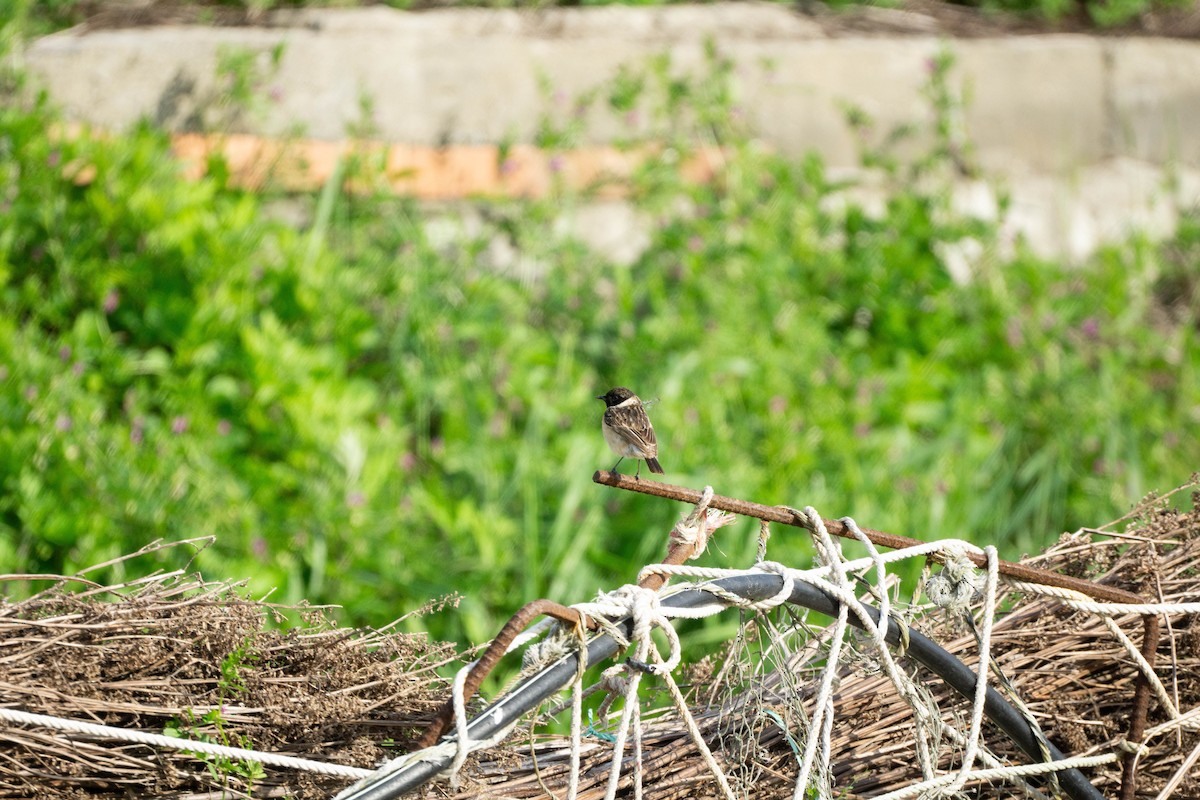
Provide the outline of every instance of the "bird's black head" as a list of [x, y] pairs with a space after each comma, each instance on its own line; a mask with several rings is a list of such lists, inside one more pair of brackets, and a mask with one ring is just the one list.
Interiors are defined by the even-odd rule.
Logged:
[[633, 392], [627, 388], [621, 387], [614, 387], [605, 394], [595, 398], [602, 400], [606, 403], [606, 407], [613, 407], [635, 396]]

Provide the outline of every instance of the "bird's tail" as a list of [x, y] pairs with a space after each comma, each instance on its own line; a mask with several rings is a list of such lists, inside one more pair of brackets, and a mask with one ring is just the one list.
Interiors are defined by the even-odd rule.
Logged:
[[650, 458], [646, 459], [647, 468], [653, 473], [662, 474], [665, 473], [657, 458]]

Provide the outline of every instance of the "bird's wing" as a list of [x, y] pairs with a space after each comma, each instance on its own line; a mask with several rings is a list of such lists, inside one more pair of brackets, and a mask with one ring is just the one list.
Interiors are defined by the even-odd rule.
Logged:
[[604, 414], [606, 423], [631, 440], [650, 457], [656, 456], [657, 452], [656, 436], [648, 417], [641, 406], [609, 407]]

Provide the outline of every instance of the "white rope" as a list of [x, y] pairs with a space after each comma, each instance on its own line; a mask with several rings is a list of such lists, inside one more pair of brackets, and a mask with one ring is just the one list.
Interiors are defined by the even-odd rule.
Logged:
[[582, 687], [582, 671], [581, 669], [572, 685], [571, 718], [569, 766], [567, 800], [576, 800], [578, 795], [581, 747], [582, 711], [583, 692]]
[[[634, 648], [633, 659], [643, 665], [645, 671], [662, 677], [695, 744], [728, 800], [734, 800], [735, 796], [723, 771], [708, 747], [671, 673], [679, 665], [682, 655], [678, 635], [669, 621], [669, 616], [710, 616], [725, 607], [717, 603], [697, 610], [701, 613], [674, 614], [684, 609], [668, 609], [662, 606], [657, 592], [633, 585], [600, 596], [596, 601], [571, 607], [598, 620], [603, 615], [617, 617], [632, 616], [633, 624], [629, 642]], [[621, 694], [624, 703], [614, 748], [605, 797], [610, 800], [615, 796], [621, 775], [625, 744], [632, 728], [634, 751], [634, 796], [640, 797], [642, 789], [642, 772], [640, 709], [637, 693], [643, 670], [615, 666], [605, 671], [605, 678], [613, 692]], [[668, 656], [664, 661], [649, 634], [656, 627], [662, 630], [668, 641]], [[570, 782], [577, 783], [578, 763], [578, 742], [573, 737]]]
[[[822, 673], [815, 701], [812, 719], [793, 793], [793, 800], [800, 800], [807, 794], [810, 787], [809, 777], [818, 748], [822, 755], [822, 766], [828, 766], [829, 738], [834, 713], [833, 698], [833, 683], [840, 667], [840, 654], [848, 624], [849, 606], [842, 602], [839, 606], [830, 643], [830, 648], [826, 665]], [[806, 507], [804, 512], [809, 518], [817, 548], [818, 557], [824, 560], [832, 569], [837, 582], [844, 585], [845, 578], [839, 549], [830, 536], [820, 515], [811, 507]], [[820, 799], [826, 800], [831, 794], [827, 775], [816, 786]]]
[[1200, 613], [1200, 603], [1163, 603], [1129, 604], [1100, 603], [1079, 592], [1059, 587], [1050, 587], [1010, 579], [1009, 584], [1021, 591], [1057, 598], [1067, 606], [1077, 610], [1101, 616], [1105, 625], [1125, 650], [1151, 687], [1160, 703], [1172, 718], [1178, 717], [1179, 713], [1167, 689], [1156, 672], [1149, 664], [1138, 648], [1116, 623], [1112, 616], [1127, 614], [1185, 614]]
[[[614, 747], [614, 753], [604, 800], [614, 800], [619, 783], [624, 756], [625, 745], [633, 718], [638, 708], [637, 691], [642, 675], [640, 670], [632, 670], [625, 679], [624, 704]], [[634, 645], [634, 657], [644, 661], [650, 644], [649, 636], [651, 625], [652, 601], [639, 593], [645, 592], [657, 598], [656, 594], [635, 586], [629, 586], [617, 591], [629, 599], [629, 610], [633, 617], [633, 629], [631, 641]]]
[[450, 785], [452, 790], [458, 790], [458, 773], [465, 762], [471, 751], [471, 743], [465, 705], [465, 681], [470, 671], [478, 662], [474, 661], [457, 672], [452, 686], [453, 712], [457, 741], [454, 757], [449, 767]]
[[[965, 540], [945, 539], [879, 554], [875, 557], [867, 557], [840, 562], [845, 573], [853, 573], [872, 566], [880, 562], [886, 565], [900, 561], [936, 554], [958, 553], [967, 552], [983, 555], [985, 550]], [[700, 567], [685, 565], [652, 564], [644, 567], [639, 574], [639, 581], [646, 576], [654, 574], [665, 576], [685, 576], [713, 580], [744, 575], [751, 571], [740, 569]], [[811, 582], [831, 575], [834, 567], [826, 565], [804, 570], [788, 568], [794, 580]]]
[[688, 545], [691, 549], [688, 560], [695, 559], [704, 552], [711, 534], [718, 529], [736, 521], [737, 516], [719, 510], [708, 508], [714, 494], [712, 486], [705, 486], [700, 500], [689, 514], [674, 526], [669, 535], [670, 541], [674, 544]]
[[570, 744], [567, 800], [576, 800], [578, 793], [582, 719], [583, 678], [588, 666], [588, 654], [586, 632], [586, 617], [581, 617], [575, 628], [578, 646], [578, 665], [571, 689], [571, 715]]
[[879, 637], [882, 641], [886, 636], [890, 612], [890, 601], [886, 583], [887, 577], [886, 564], [878, 550], [870, 539], [860, 528], [852, 517], [846, 516], [840, 520], [843, 524], [868, 551], [868, 557], [875, 563], [877, 580], [876, 584], [879, 603]]
[[1019, 591], [1058, 598], [1068, 606], [1077, 610], [1104, 616], [1118, 616], [1128, 614], [1146, 615], [1169, 614], [1200, 614], [1200, 602], [1170, 603], [1121, 603], [1099, 602], [1082, 593], [1069, 589], [1022, 581], [1006, 577], [1006, 582]]
[[187, 739], [174, 738], [159, 734], [55, 717], [7, 708], [0, 708], [0, 719], [13, 724], [39, 726], [61, 731], [112, 740], [142, 744], [158, 748], [200, 753], [220, 757], [349, 778], [361, 778], [374, 773], [370, 770], [289, 756]]
[[[665, 672], [663, 676], [676, 708], [687, 729], [692, 740], [697, 747], [710, 772], [715, 776], [722, 791], [727, 800], [735, 800], [736, 795], [733, 791], [723, 770], [705, 741], [699, 727], [689, 709], [686, 700], [670, 672]], [[652, 649], [652, 653], [655, 659], [661, 663], [661, 658], [656, 649]]]
[[[979, 746], [986, 695], [991, 633], [999, 580], [997, 555], [994, 548], [981, 549], [958, 540], [942, 540], [907, 549], [906, 558], [941, 553], [948, 561], [962, 563], [961, 574], [954, 579], [963, 586], [949, 585], [950, 592], [958, 597], [969, 597], [974, 591], [969, 572], [974, 566], [962, 556], [964, 552], [980, 552], [988, 559], [989, 571], [985, 584], [984, 624], [981, 636], [981, 655], [969, 735], [963, 736], [952, 728], [946, 728], [927, 707], [911, 683], [895, 663], [886, 644], [888, 616], [881, 613], [878, 624], [870, 618], [861, 602], [849, 589], [846, 577], [850, 564], [860, 569], [874, 565], [880, 584], [885, 580], [880, 571], [883, 564], [897, 560], [896, 553], [880, 554], [868, 546], [869, 558], [850, 561], [829, 561], [814, 569], [794, 570], [769, 562], [759, 564], [752, 570], [727, 570], [681, 566], [652, 565], [643, 570], [643, 575], [656, 572], [686, 577], [716, 579], [759, 572], [773, 572], [791, 580], [803, 579], [835, 597], [843, 607], [856, 615], [873, 638], [885, 670], [913, 711], [918, 723], [947, 734], [966, 750], [961, 769], [948, 777], [935, 778], [934, 761], [927, 740], [922, 735], [916, 738], [918, 758], [925, 780], [915, 785], [920, 792], [936, 786], [961, 786], [985, 770], [973, 769], [975, 760], [983, 760], [993, 774], [1018, 780], [1028, 794], [1040, 796], [1037, 790], [1020, 780], [1020, 773], [1012, 773]], [[827, 727], [833, 720], [827, 712], [830, 700], [823, 692], [824, 680], [817, 696], [810, 740], [816, 743], [807, 751], [815, 755], [818, 749], [827, 757]], [[811, 758], [806, 766], [803, 757], [794, 796], [802, 796], [807, 789], [813, 764]], [[702, 584], [696, 587], [717, 595], [724, 601], [742, 605], [748, 604], [742, 598], [728, 598], [708, 585]], [[818, 528], [819, 515], [812, 509], [804, 509], [819, 537], [823, 524]], [[826, 669], [836, 668], [837, 654], [831, 647]], [[828, 785], [815, 786], [820, 797], [828, 797]], [[842, 519], [852, 533], [858, 528], [852, 519]], [[831, 537], [827, 545], [818, 549], [821, 554], [830, 553]], [[886, 603], [886, 590], [879, 592], [881, 607]], [[823, 580], [823, 576], [832, 573], [836, 576], [834, 581]]]
[[[972, 781], [984, 782], [1036, 776], [1071, 769], [1080, 769], [1112, 763], [1118, 760], [1119, 756], [1113, 752], [1100, 755], [1070, 758], [1058, 761], [1002, 767], [996, 769], [976, 770], [971, 775]], [[921, 795], [926, 792], [948, 786], [957, 781], [957, 773], [946, 775], [873, 798], [873, 800], [903, 800]]]
[[987, 563], [987, 575], [979, 645], [979, 657], [978, 672], [966, 750], [962, 758], [962, 766], [957, 776], [944, 791], [947, 795], [957, 793], [971, 777], [977, 753], [984, 714], [989, 666], [990, 644], [996, 599], [996, 590], [998, 582], [998, 560], [996, 548], [990, 545], [985, 548]]
[[1161, 681], [1153, 668], [1146, 660], [1140, 650], [1111, 617], [1104, 617], [1103, 620], [1107, 628], [1124, 648], [1148, 682], [1160, 703], [1172, 719], [1178, 718], [1180, 714], [1165, 686]]
[[1200, 730], [1200, 705], [1182, 714], [1177, 718], [1160, 724], [1151, 728], [1146, 732], [1145, 739], [1147, 740], [1169, 732], [1173, 732], [1178, 729], [1193, 731]]

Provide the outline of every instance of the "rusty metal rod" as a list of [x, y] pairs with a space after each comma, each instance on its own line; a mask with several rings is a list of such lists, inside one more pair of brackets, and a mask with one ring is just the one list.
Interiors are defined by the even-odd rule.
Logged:
[[[586, 623], [582, 615], [573, 609], [551, 600], [541, 599], [528, 603], [509, 619], [489, 645], [468, 674], [464, 684], [464, 702], [468, 702], [478, 690], [483, 681], [504, 655], [513, 639], [539, 617], [545, 615], [571, 625]], [[415, 749], [423, 749], [436, 744], [452, 718], [454, 711], [453, 698], [449, 698], [444, 704], [421, 737], [414, 745]]]
[[[1011, 562], [1000, 560], [997, 565], [1001, 574], [1026, 582], [1073, 590], [1105, 602], [1140, 604], [1147, 602], [1144, 598], [1122, 589]], [[600, 484], [693, 504], [699, 502], [702, 492], [692, 489], [602, 470], [594, 473], [593, 481]], [[769, 506], [714, 494], [709, 506], [733, 513], [787, 525], [809, 529], [808, 521], [799, 513], [781, 506]], [[901, 549], [927, 543], [920, 540], [866, 528], [860, 528], [874, 545], [891, 549]], [[846, 538], [853, 538], [853, 534], [840, 521], [825, 519], [824, 523], [830, 534]], [[982, 555], [967, 553], [967, 557], [980, 567], [986, 566], [986, 559]]]
[[[1130, 743], [1141, 744], [1144, 737], [1151, 693], [1151, 687], [1143, 673], [1139, 672], [1135, 690], [1129, 730], [1127, 738]], [[1160, 635], [1160, 621], [1156, 615], [1144, 615], [1143, 620], [1143, 644], [1141, 653], [1151, 668], [1155, 667], [1158, 640]], [[1126, 752], [1122, 767], [1120, 800], [1134, 800], [1136, 794], [1138, 757], [1136, 753]]]

